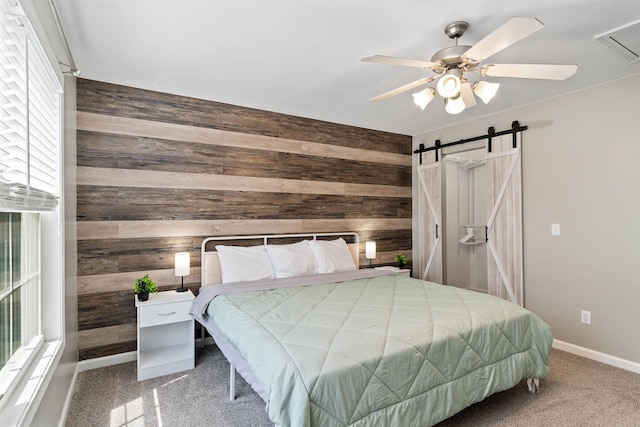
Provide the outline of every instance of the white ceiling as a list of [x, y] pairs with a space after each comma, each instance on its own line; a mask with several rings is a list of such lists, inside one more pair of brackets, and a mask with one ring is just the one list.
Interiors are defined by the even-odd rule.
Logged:
[[[289, 1], [191, 0], [55, 0], [74, 59], [84, 78], [148, 89], [367, 128], [411, 135], [451, 125], [605, 82], [640, 73], [640, 61], [630, 65], [594, 41], [595, 36], [640, 19], [640, 0], [485, 0], [437, 1], [293, 0]], [[556, 81], [503, 78], [485, 78], [502, 84], [496, 98], [487, 106], [479, 100], [477, 105], [457, 115], [449, 115], [444, 110], [441, 98], [437, 98], [422, 111], [414, 105], [411, 94], [420, 88], [377, 103], [367, 102], [370, 98], [433, 73], [421, 69], [360, 62], [361, 58], [376, 54], [429, 61], [434, 52], [453, 43], [443, 32], [449, 22], [464, 20], [471, 25], [459, 44], [472, 45], [514, 16], [535, 17], [545, 24], [545, 28], [489, 58], [485, 63], [566, 63], [579, 65], [577, 73], [566, 81]]]

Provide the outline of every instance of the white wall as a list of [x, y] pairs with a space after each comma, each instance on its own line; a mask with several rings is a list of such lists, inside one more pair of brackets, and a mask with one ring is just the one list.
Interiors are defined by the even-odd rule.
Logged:
[[[595, 87], [456, 126], [416, 135], [413, 140], [415, 150], [421, 142], [430, 147], [437, 138], [444, 143], [484, 134], [490, 125], [499, 130], [509, 129], [514, 119], [529, 127], [522, 137], [525, 305], [552, 326], [555, 339], [640, 364], [640, 334], [636, 333], [640, 320], [640, 101], [640, 74], [630, 78]], [[592, 325], [580, 323], [581, 309], [592, 311]], [[561, 235], [553, 238], [550, 232], [552, 222], [561, 224]], [[517, 90], [517, 85], [504, 86], [501, 90]], [[414, 255], [417, 247], [414, 235]], [[416, 185], [414, 173], [414, 202]]]

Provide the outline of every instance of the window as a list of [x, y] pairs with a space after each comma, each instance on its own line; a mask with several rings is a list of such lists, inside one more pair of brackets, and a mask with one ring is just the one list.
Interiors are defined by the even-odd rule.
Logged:
[[[0, 212], [0, 373], [0, 382], [6, 389], [19, 374], [19, 368], [42, 340], [40, 314], [38, 309], [40, 302], [39, 213], [22, 213]], [[8, 390], [0, 390], [0, 397]]]
[[47, 325], [43, 324], [43, 309], [41, 295], [61, 277], [42, 273], [48, 258], [59, 260], [59, 254], [46, 251], [44, 260], [41, 246], [54, 247], [61, 242], [58, 200], [60, 181], [59, 169], [61, 122], [61, 85], [18, 0], [0, 0], [0, 323], [0, 409], [14, 390], [20, 386], [22, 378], [32, 366], [46, 338]]
[[1, 15], [0, 36], [0, 209], [18, 211], [49, 211], [56, 209], [58, 190], [58, 160], [60, 148], [60, 102], [61, 86], [46, 56], [21, 8], [16, 0], [0, 0]]

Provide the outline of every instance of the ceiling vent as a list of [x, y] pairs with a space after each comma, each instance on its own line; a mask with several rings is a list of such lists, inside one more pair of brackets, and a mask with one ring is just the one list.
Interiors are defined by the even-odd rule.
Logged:
[[595, 39], [608, 49], [628, 63], [632, 64], [640, 61], [640, 20], [639, 20], [596, 36]]

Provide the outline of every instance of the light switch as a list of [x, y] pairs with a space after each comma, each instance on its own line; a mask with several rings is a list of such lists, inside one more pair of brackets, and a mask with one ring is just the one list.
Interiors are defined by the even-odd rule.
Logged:
[[554, 236], [559, 236], [560, 234], [560, 224], [552, 224], [551, 227], [551, 235]]

